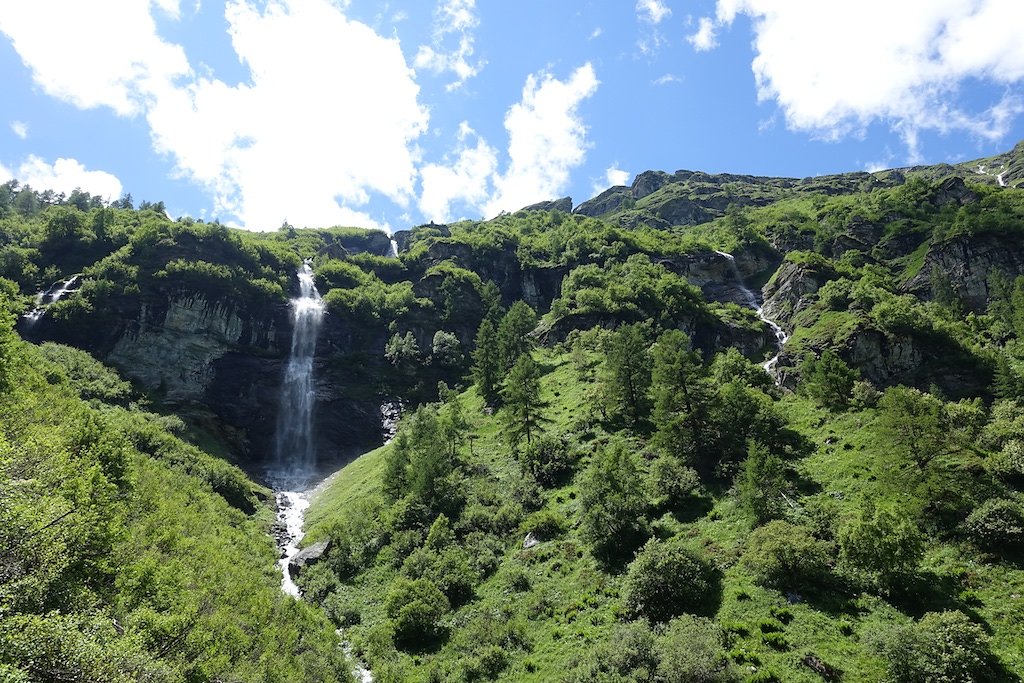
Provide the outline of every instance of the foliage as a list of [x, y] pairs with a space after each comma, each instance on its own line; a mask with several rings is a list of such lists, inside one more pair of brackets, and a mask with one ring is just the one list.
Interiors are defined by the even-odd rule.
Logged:
[[521, 356], [528, 353], [532, 347], [532, 342], [529, 336], [537, 324], [537, 318], [533, 309], [523, 301], [515, 301], [500, 321], [497, 330], [497, 338], [498, 354], [502, 366], [505, 371], [511, 370]]
[[683, 613], [705, 614], [713, 612], [719, 589], [716, 572], [706, 559], [700, 556], [679, 539], [664, 541], [652, 539], [642, 547], [629, 567], [623, 589], [623, 599], [626, 611], [634, 617], [643, 617], [655, 622], [664, 622]]
[[591, 545], [594, 555], [603, 561], [612, 562], [628, 558], [648, 537], [648, 525], [645, 516], [646, 506], [641, 475], [626, 445], [620, 442], [616, 442], [596, 453], [584, 474], [580, 487], [580, 499], [582, 507], [582, 535]]
[[988, 638], [981, 626], [971, 622], [961, 611], [929, 612], [917, 623], [893, 628], [876, 638], [875, 646], [886, 660], [891, 679], [899, 683], [922, 681], [940, 681], [952, 683], [971, 683], [975, 681], [991, 680], [990, 654], [988, 648]]
[[438, 637], [442, 630], [440, 619], [451, 610], [445, 595], [429, 579], [420, 579], [412, 580], [400, 577], [393, 583], [385, 601], [385, 608], [387, 615], [392, 621], [396, 640], [402, 644], [415, 645], [426, 643]]
[[742, 561], [759, 582], [769, 586], [784, 588], [802, 589], [809, 585], [820, 584], [828, 573], [828, 549], [825, 543], [813, 537], [808, 529], [782, 520], [774, 520], [754, 530], [749, 537]]
[[651, 382], [651, 369], [646, 330], [643, 325], [622, 325], [607, 340], [604, 381], [607, 387], [606, 394], [612, 405], [612, 412], [623, 415], [631, 425], [636, 425], [647, 416], [649, 409], [648, 394]]
[[787, 485], [785, 474], [785, 466], [782, 460], [762, 445], [752, 441], [748, 449], [748, 453], [737, 478], [737, 493], [741, 507], [754, 519], [756, 526], [781, 516], [784, 509], [784, 498]]
[[481, 323], [476, 336], [474, 350], [472, 354], [473, 361], [472, 372], [472, 377], [485, 401], [489, 404], [494, 404], [499, 396], [500, 379], [502, 374], [502, 368], [497, 333], [493, 323], [490, 319], [484, 319]]
[[969, 538], [982, 549], [987, 551], [1008, 554], [1024, 549], [1024, 510], [1017, 501], [1009, 499], [990, 499], [970, 514], [963, 524], [964, 531]]
[[903, 512], [893, 506], [879, 507], [870, 502], [862, 506], [858, 516], [845, 524], [839, 532], [839, 544], [843, 563], [855, 572], [862, 575], [885, 590], [897, 586], [916, 571], [924, 553], [924, 539], [916, 524]]
[[846, 365], [838, 355], [830, 349], [826, 349], [818, 359], [808, 355], [801, 364], [799, 369], [801, 381], [800, 388], [803, 392], [825, 406], [834, 409], [845, 408], [849, 401], [857, 373]]
[[515, 451], [525, 439], [528, 448], [534, 437], [538, 435], [545, 421], [542, 410], [547, 406], [540, 396], [540, 369], [529, 353], [524, 353], [517, 360], [505, 379], [501, 391], [503, 404], [502, 415], [508, 441]]

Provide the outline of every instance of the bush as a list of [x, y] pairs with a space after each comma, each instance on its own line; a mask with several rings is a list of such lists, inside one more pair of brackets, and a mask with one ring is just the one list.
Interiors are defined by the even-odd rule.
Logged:
[[623, 443], [616, 443], [597, 452], [583, 477], [580, 487], [580, 499], [582, 510], [582, 536], [591, 544], [595, 556], [605, 562], [614, 562], [628, 557], [649, 535], [649, 525], [645, 516], [647, 504], [644, 494], [643, 483], [632, 456]]
[[809, 354], [799, 366], [800, 391], [826, 407], [832, 409], [839, 409], [847, 406], [858, 373], [852, 369], [831, 349], [827, 349], [822, 354], [819, 360]]
[[938, 681], [956, 683], [991, 680], [990, 654], [987, 636], [980, 625], [973, 623], [960, 611], [929, 612], [918, 623], [896, 627], [878, 636], [874, 642], [874, 647], [886, 660], [890, 678], [896, 683], [915, 683], [919, 681]]
[[411, 580], [400, 576], [393, 583], [385, 601], [385, 610], [388, 617], [392, 620], [396, 642], [408, 644], [420, 644], [428, 642], [438, 637], [442, 630], [439, 620], [450, 611], [450, 604], [444, 594], [428, 579]]
[[965, 521], [963, 527], [968, 538], [981, 549], [992, 552], [1015, 551], [1024, 548], [1024, 511], [1016, 501], [1008, 499], [990, 499], [971, 513]]
[[706, 613], [713, 610], [720, 589], [716, 570], [704, 559], [677, 539], [666, 541], [652, 539], [638, 552], [635, 560], [630, 564], [623, 590], [624, 601], [627, 612], [636, 617], [645, 617], [655, 622], [664, 622], [682, 613]]
[[678, 509], [687, 501], [700, 494], [701, 486], [699, 475], [694, 469], [684, 465], [675, 457], [668, 455], [661, 455], [652, 462], [647, 477], [647, 485], [652, 504], [659, 509]]
[[521, 456], [521, 464], [524, 470], [531, 474], [541, 486], [548, 488], [556, 486], [563, 482], [567, 476], [571, 474], [574, 468], [575, 462], [568, 439], [562, 434], [545, 434], [536, 437], [527, 446]]
[[858, 517], [848, 523], [840, 530], [839, 537], [841, 559], [846, 566], [883, 589], [891, 588], [914, 572], [923, 556], [924, 548], [924, 537], [910, 518], [904, 513], [892, 507], [877, 508], [871, 503], [862, 508]]
[[687, 615], [683, 615], [672, 620], [658, 640], [657, 647], [660, 661], [657, 670], [661, 681], [668, 683], [699, 683], [728, 680], [727, 663], [723, 649], [724, 635], [720, 627], [708, 619]]
[[752, 532], [748, 540], [747, 549], [742, 558], [743, 563], [754, 575], [758, 582], [767, 586], [798, 588], [805, 584], [821, 582], [828, 573], [827, 559], [829, 555], [827, 545], [812, 536], [808, 529], [782, 520], [774, 520]]

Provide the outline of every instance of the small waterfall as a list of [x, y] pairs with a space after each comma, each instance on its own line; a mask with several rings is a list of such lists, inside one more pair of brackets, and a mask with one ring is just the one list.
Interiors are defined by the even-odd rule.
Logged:
[[391, 238], [390, 243], [390, 248], [389, 255], [394, 258], [398, 258], [399, 253], [397, 241]]
[[79, 290], [81, 278], [81, 274], [76, 274], [66, 280], [56, 282], [48, 289], [37, 294], [34, 309], [22, 316], [29, 328], [33, 327], [44, 315], [48, 306], [59, 301], [68, 294]]
[[738, 288], [743, 296], [746, 304], [755, 311], [759, 319], [769, 326], [775, 335], [778, 352], [771, 358], [761, 365], [766, 371], [770, 371], [778, 361], [781, 355], [784, 345], [788, 340], [788, 336], [779, 325], [764, 314], [763, 307], [753, 292], [745, 286], [744, 280], [736, 265], [734, 257], [728, 253], [715, 250], [717, 254], [727, 259], [735, 279]]
[[300, 296], [292, 301], [293, 333], [290, 354], [283, 378], [276, 432], [275, 461], [277, 473], [289, 480], [302, 480], [312, 476], [316, 463], [315, 442], [313, 424], [315, 393], [313, 378], [313, 364], [318, 334], [324, 314], [323, 302], [315, 286], [312, 269], [306, 262], [299, 272]]

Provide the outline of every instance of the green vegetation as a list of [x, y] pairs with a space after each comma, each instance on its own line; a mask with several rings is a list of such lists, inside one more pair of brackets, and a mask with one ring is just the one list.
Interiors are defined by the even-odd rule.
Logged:
[[[337, 628], [379, 681], [1019, 681], [1024, 670], [1024, 394], [1024, 190], [960, 180], [941, 168], [796, 180], [691, 173], [646, 174], [600, 217], [541, 210], [412, 229], [395, 259], [383, 233], [344, 228], [248, 234], [213, 223], [168, 219], [160, 205], [44, 195], [7, 183], [0, 192], [0, 596], [0, 678], [15, 680], [292, 681], [349, 678]], [[350, 462], [318, 492], [307, 517], [307, 542], [330, 541], [322, 557], [302, 568], [300, 603], [279, 592], [266, 489], [196, 445], [234, 434], [224, 453], [245, 460], [246, 435], [197, 396], [171, 401], [165, 386], [133, 387], [100, 361], [140, 327], [173, 346], [176, 331], [160, 328], [172, 305], [203, 300], [203, 312], [239, 331], [227, 341], [208, 331], [197, 345], [214, 359], [194, 370], [222, 382], [223, 363], [280, 360], [287, 300], [302, 262], [310, 263], [328, 311], [317, 359], [319, 397], [363, 417], [385, 401], [405, 404], [396, 438]], [[62, 341], [29, 346], [9, 330], [37, 293], [76, 274], [81, 288], [46, 306], [31, 339]], [[775, 349], [773, 331], [738, 299], [733, 265], [752, 289], [764, 284], [765, 312], [792, 334], [770, 375], [760, 365]], [[319, 424], [332, 439], [349, 426], [339, 410]], [[257, 386], [240, 381], [227, 403]]]

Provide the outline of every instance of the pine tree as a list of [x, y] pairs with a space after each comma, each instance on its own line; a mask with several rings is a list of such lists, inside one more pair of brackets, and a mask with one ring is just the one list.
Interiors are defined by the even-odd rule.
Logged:
[[497, 334], [499, 355], [502, 368], [506, 371], [512, 368], [520, 356], [528, 352], [532, 347], [532, 341], [528, 335], [535, 327], [537, 323], [536, 314], [532, 308], [523, 301], [516, 301], [502, 319], [498, 327]]
[[476, 346], [472, 355], [473, 359], [472, 376], [478, 388], [479, 392], [487, 404], [494, 404], [498, 400], [502, 368], [499, 353], [497, 334], [493, 323], [488, 319], [484, 319], [478, 330], [475, 342]]
[[782, 503], [786, 484], [784, 463], [778, 456], [773, 454], [762, 444], [751, 441], [748, 447], [748, 452], [737, 481], [737, 491], [741, 507], [751, 514], [757, 526], [773, 519], [779, 517], [783, 509]]
[[514, 449], [525, 439], [528, 445], [547, 420], [543, 417], [542, 410], [548, 405], [540, 398], [540, 369], [529, 354], [523, 354], [519, 358], [506, 378], [501, 393], [504, 404], [503, 415], [506, 436]]
[[650, 410], [649, 392], [651, 384], [651, 366], [645, 327], [641, 325], [622, 325], [611, 337], [608, 344], [605, 368], [605, 382], [608, 387], [608, 395], [612, 401], [614, 410], [624, 415], [630, 424], [635, 425], [647, 417]]

